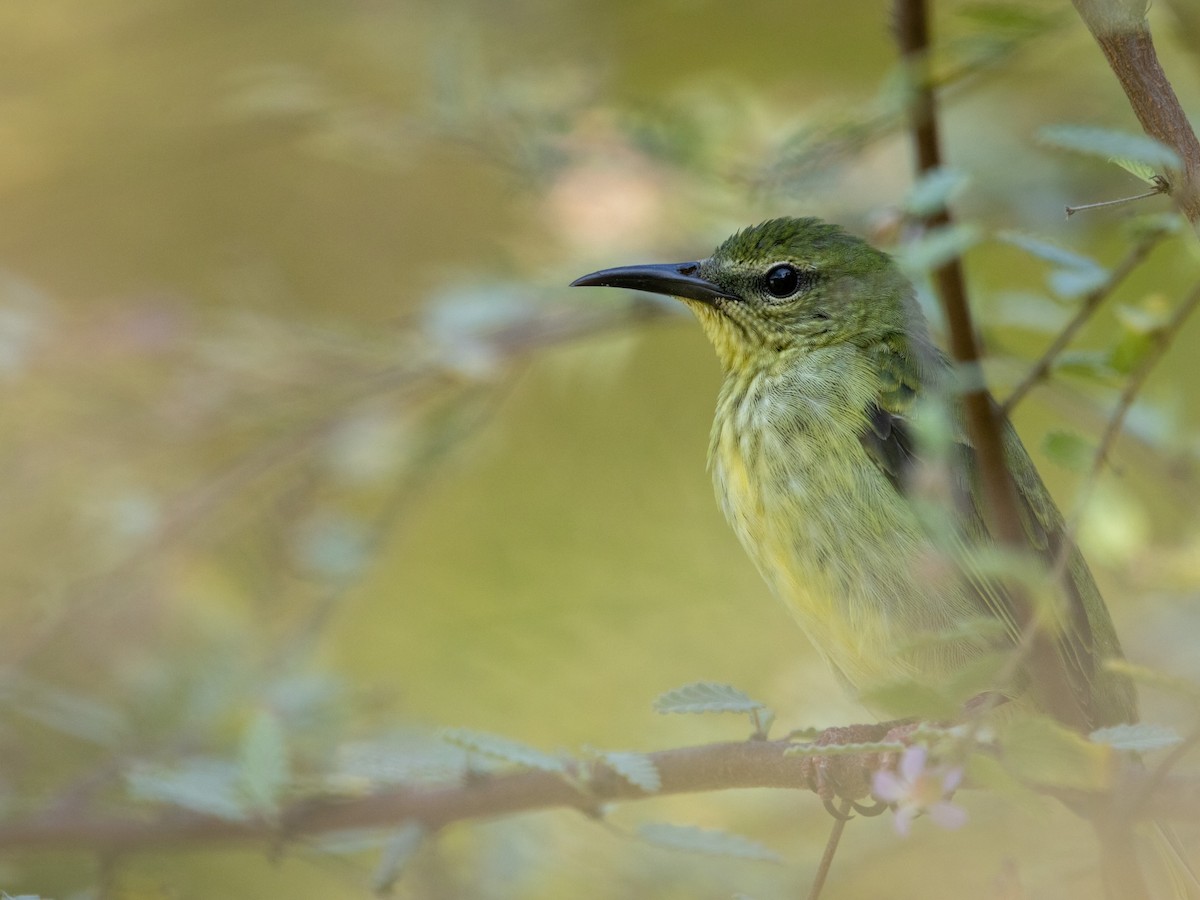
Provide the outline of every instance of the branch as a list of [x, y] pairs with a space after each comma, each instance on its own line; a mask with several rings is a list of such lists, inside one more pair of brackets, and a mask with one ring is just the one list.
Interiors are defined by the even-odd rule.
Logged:
[[[932, 272], [949, 330], [951, 354], [960, 372], [968, 376], [962, 387], [962, 403], [968, 437], [978, 460], [986, 521], [997, 544], [1020, 553], [1030, 550], [1001, 436], [999, 410], [983, 382], [980, 351], [969, 307], [961, 261], [957, 256]], [[919, 175], [942, 165], [935, 94], [925, 71], [930, 43], [926, 0], [896, 0], [894, 8], [894, 32], [911, 77], [913, 96], [908, 110]], [[1045, 706], [1059, 721], [1086, 732], [1086, 715], [1071, 692], [1061, 657], [1051, 637], [1041, 628], [1029, 597], [1015, 584], [1007, 590], [1022, 637], [1010, 665], [1013, 670], [1026, 661], [1035, 682], [1046, 689]], [[944, 207], [926, 218], [926, 228], [948, 226], [951, 215]]]
[[[594, 816], [603, 802], [676, 794], [744, 788], [786, 788], [816, 791], [815, 756], [796, 755], [794, 741], [748, 741], [673, 749], [647, 754], [659, 773], [662, 788], [650, 795], [601, 762], [588, 767], [576, 765], [566, 774], [537, 770], [468, 777], [461, 786], [403, 786], [360, 797], [302, 801], [282, 811], [276, 820], [262, 819], [235, 821], [185, 811], [160, 817], [90, 817], [72, 809], [28, 821], [0, 825], [0, 851], [88, 849], [119, 853], [207, 843], [270, 842], [348, 829], [386, 828], [413, 821], [432, 831], [458, 821], [493, 817], [547, 808], [573, 808]], [[880, 768], [878, 753], [855, 758], [868, 768]]]
[[1172, 194], [1178, 207], [1194, 227], [1200, 228], [1200, 144], [1176, 95], [1159, 62], [1145, 15], [1147, 0], [1073, 0], [1076, 10], [1094, 37], [1122, 87], [1145, 133], [1174, 150], [1183, 162], [1183, 171], [1171, 173]]
[[[599, 815], [601, 804], [612, 801], [630, 801], [666, 795], [752, 788], [794, 789], [826, 794], [820, 787], [833, 763], [845, 766], [833, 775], [839, 780], [846, 772], [869, 786], [871, 773], [892, 766], [894, 754], [874, 752], [829, 756], [819, 751], [804, 756], [802, 746], [787, 740], [766, 741], [752, 740], [673, 749], [647, 754], [659, 773], [662, 788], [651, 794], [630, 783], [604, 763], [572, 766], [566, 774], [539, 770], [470, 776], [460, 785], [442, 786], [405, 785], [358, 797], [300, 800], [275, 817], [236, 821], [185, 811], [173, 811], [156, 816], [101, 816], [67, 808], [28, 821], [0, 824], [0, 852], [89, 850], [111, 855], [213, 844], [271, 844], [345, 830], [394, 828], [403, 823], [416, 823], [431, 832], [457, 822], [556, 808], [576, 809], [588, 815]], [[1148, 771], [1136, 764], [1124, 767], [1108, 793], [1091, 795], [1031, 783], [1030, 788], [1061, 800], [1074, 809], [1117, 797], [1138, 796], [1138, 804], [1129, 813], [1138, 819], [1196, 821], [1200, 802], [1200, 779]], [[855, 734], [883, 733], [894, 723], [848, 727]]]

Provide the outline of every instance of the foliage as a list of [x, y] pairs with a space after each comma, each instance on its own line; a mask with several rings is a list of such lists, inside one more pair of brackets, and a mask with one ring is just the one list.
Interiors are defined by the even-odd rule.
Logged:
[[[974, 312], [1027, 445], [1059, 466], [1041, 466], [1105, 587], [1131, 661], [1105, 661], [1142, 685], [1145, 721], [1077, 735], [1051, 721], [986, 710], [959, 728], [828, 744], [794, 732], [784, 765], [825, 773], [868, 756], [881, 766], [914, 740], [947, 771], [967, 772], [959, 803], [982, 811], [948, 845], [881, 835], [841, 848], [828, 896], [971, 896], [992, 880], [996, 836], [1026, 835], [1011, 852], [1032, 894], [1090, 896], [1074, 877], [1095, 855], [1085, 825], [1047, 810], [1044, 792], [1106, 790], [1136, 753], [1186, 776], [1200, 698], [1194, 647], [1198, 548], [1196, 364], [1180, 316], [1200, 275], [1190, 226], [1163, 195], [1062, 221], [1060, 206], [1120, 194], [1131, 174], [1157, 189], [1180, 156], [1157, 140], [1092, 122], [1128, 119], [1096, 86], [1109, 77], [1077, 20], [1035, 4], [973, 3], [939, 8], [939, 42], [923, 74], [895, 64], [874, 10], [811, 11], [802, 54], [756, 11], [507, 6], [503, 18], [471, 1], [417, 12], [318, 3], [288, 24], [247, 9], [148, 11], [61, 1], [9, 28], [14, 94], [0, 176], [10, 211], [0, 237], [0, 379], [5, 387], [3, 571], [7, 595], [0, 678], [0, 886], [14, 896], [135, 895], [147, 891], [337, 897], [392, 891], [402, 896], [796, 896], [820, 858], [827, 828], [819, 804], [769, 791], [681, 796], [657, 747], [730, 741], [726, 720], [649, 713], [742, 713], [730, 746], [766, 747], [774, 720], [845, 722], [862, 715], [783, 620], [716, 516], [701, 469], [714, 370], [681, 332], [639, 326], [679, 314], [659, 300], [593, 301], [563, 287], [588, 268], [639, 259], [696, 258], [733, 226], [798, 209], [845, 222], [900, 258], [936, 323], [928, 273], [965, 254]], [[548, 811], [444, 832], [411, 818], [334, 823], [292, 841], [293, 817], [376, 798], [461, 796], [513, 776], [546, 776], [589, 815]], [[902, 148], [914, 85], [925, 75], [943, 92], [953, 166], [909, 178]], [[948, 683], [896, 682], [862, 698], [881, 711], [951, 719], [996, 672], [995, 660]], [[254, 854], [174, 854], [168, 836], [178, 822], [200, 823], [253, 846]], [[162, 842], [123, 846], [115, 823], [156, 827]], [[598, 804], [587, 789], [606, 771], [626, 804]], [[1159, 41], [1178, 70], [1196, 59], [1186, 42]], [[924, 232], [917, 223], [953, 207], [959, 220]], [[595, 744], [638, 751], [544, 751]]]

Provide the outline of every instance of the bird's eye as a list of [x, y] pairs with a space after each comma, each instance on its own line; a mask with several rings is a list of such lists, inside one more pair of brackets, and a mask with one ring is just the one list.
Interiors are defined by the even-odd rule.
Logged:
[[801, 273], [791, 264], [783, 263], [773, 267], [766, 273], [765, 284], [768, 292], [777, 299], [783, 299], [791, 296], [797, 292], [801, 284]]

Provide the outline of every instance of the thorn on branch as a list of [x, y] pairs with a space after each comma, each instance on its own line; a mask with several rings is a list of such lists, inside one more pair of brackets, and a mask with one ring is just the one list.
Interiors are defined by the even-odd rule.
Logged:
[[1163, 175], [1154, 175], [1152, 180], [1154, 185], [1152, 190], [1132, 196], [1110, 200], [1065, 207], [1067, 219], [1078, 212], [1107, 207], [1121, 205], [1160, 195], [1170, 195], [1172, 188], [1170, 183]]

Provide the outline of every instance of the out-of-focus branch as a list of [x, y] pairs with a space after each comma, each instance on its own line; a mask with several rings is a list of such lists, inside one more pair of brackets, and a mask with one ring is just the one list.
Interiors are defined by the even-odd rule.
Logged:
[[[1000, 433], [999, 410], [983, 382], [980, 351], [970, 311], [961, 261], [957, 256], [934, 270], [933, 278], [948, 325], [951, 354], [967, 383], [961, 385], [963, 409], [969, 438], [978, 460], [986, 517], [997, 543], [1021, 553], [1029, 548]], [[894, 30], [911, 81], [910, 122], [918, 175], [942, 166], [935, 93], [926, 72], [930, 42], [926, 0], [896, 0], [894, 8]], [[1020, 658], [1027, 661], [1037, 683], [1047, 688], [1046, 707], [1063, 723], [1085, 731], [1087, 718], [1069, 689], [1069, 681], [1062, 669], [1062, 660], [1051, 638], [1040, 630], [1030, 599], [1015, 585], [1009, 592], [1017, 623], [1026, 636], [1019, 644], [1011, 665], [1015, 668]], [[944, 208], [926, 218], [926, 228], [949, 225], [950, 213]]]
[[[595, 816], [603, 803], [675, 794], [753, 788], [799, 789], [820, 793], [822, 763], [839, 765], [837, 778], [854, 769], [856, 782], [869, 786], [871, 773], [894, 765], [893, 754], [873, 752], [842, 756], [804, 755], [802, 746], [786, 740], [754, 740], [679, 748], [646, 754], [661, 778], [661, 788], [652, 794], [632, 784], [604, 763], [570, 766], [566, 773], [532, 770], [467, 777], [462, 784], [449, 786], [399, 786], [363, 796], [299, 801], [274, 818], [234, 821], [196, 813], [175, 811], [156, 817], [144, 815], [104, 816], [66, 809], [23, 822], [14, 820], [0, 826], [0, 852], [83, 850], [117, 854], [216, 844], [275, 844], [344, 830], [387, 829], [412, 822], [431, 832], [453, 823], [555, 808], [571, 808]], [[1088, 794], [1034, 785], [1029, 786], [1078, 808], [1083, 803], [1103, 803], [1106, 797], [1139, 796], [1136, 818], [1195, 822], [1200, 804], [1200, 779], [1147, 773], [1140, 765], [1123, 768], [1109, 794]], [[850, 726], [857, 730], [888, 726]]]
[[1200, 144], [1176, 95], [1159, 62], [1145, 15], [1148, 0], [1073, 0], [1076, 10], [1093, 35], [1126, 94], [1135, 115], [1146, 133], [1174, 150], [1182, 160], [1183, 171], [1170, 173], [1171, 193], [1180, 210], [1196, 228], [1200, 230]]
[[[929, 43], [928, 12], [924, 0], [897, 0], [894, 9], [895, 34], [912, 80], [910, 111], [910, 123], [918, 175], [942, 166], [936, 102], [932, 87], [925, 73]], [[1015, 492], [1004, 458], [998, 425], [986, 387], [981, 383], [968, 385], [963, 396], [969, 434], [978, 455], [989, 514], [1000, 542], [1019, 547], [1025, 544]], [[961, 258], [955, 257], [934, 270], [933, 276], [948, 326], [951, 352], [956, 363], [969, 374], [979, 374], [980, 353], [968, 303]], [[950, 213], [944, 207], [925, 220], [927, 229], [950, 224]]]
[[[590, 766], [574, 765], [564, 774], [538, 770], [472, 776], [455, 786], [402, 786], [359, 797], [309, 800], [282, 811], [276, 820], [233, 821], [189, 812], [160, 817], [90, 817], [71, 809], [29, 821], [0, 825], [0, 853], [18, 850], [90, 849], [117, 853], [213, 843], [275, 842], [347, 829], [386, 828], [410, 821], [432, 831], [455, 822], [551, 808], [572, 808], [594, 815], [604, 802], [673, 794], [744, 788], [783, 788], [817, 790], [816, 757], [793, 754], [798, 745], [786, 740], [766, 741], [753, 740], [673, 749], [647, 754], [659, 774], [662, 788], [652, 795], [626, 780], [601, 761]], [[859, 758], [867, 771], [881, 767], [882, 755], [868, 754]]]

